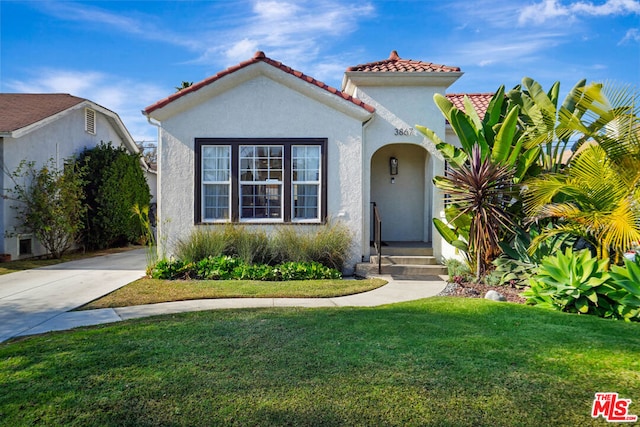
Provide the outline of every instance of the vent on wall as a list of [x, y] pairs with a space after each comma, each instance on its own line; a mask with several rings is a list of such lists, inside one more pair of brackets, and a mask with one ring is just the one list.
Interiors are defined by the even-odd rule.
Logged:
[[96, 111], [88, 108], [86, 109], [85, 110], [85, 131], [93, 135], [97, 134], [96, 133]]

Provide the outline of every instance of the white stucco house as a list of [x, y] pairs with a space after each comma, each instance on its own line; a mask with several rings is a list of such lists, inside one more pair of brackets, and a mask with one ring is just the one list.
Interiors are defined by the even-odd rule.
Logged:
[[[64, 160], [80, 153], [86, 148], [94, 147], [103, 141], [107, 142], [111, 141], [114, 146], [123, 146], [133, 153], [137, 153], [138, 149], [130, 134], [117, 114], [89, 100], [66, 94], [41, 94], [1, 93], [0, 98], [0, 163], [4, 171], [0, 174], [0, 189], [13, 188], [13, 183], [8, 174], [14, 171], [22, 160], [33, 161], [39, 166], [52, 159], [63, 168]], [[46, 254], [43, 248], [33, 236], [20, 229], [15, 210], [10, 207], [16, 203], [3, 197], [0, 201], [0, 253], [10, 254], [12, 259], [17, 259], [42, 255]]]
[[[455, 142], [455, 137], [432, 99], [435, 93], [444, 93], [462, 74], [459, 68], [400, 58], [394, 50], [388, 59], [351, 67], [346, 70], [340, 91], [258, 52], [252, 58], [169, 96], [143, 110], [149, 121], [158, 127], [158, 188], [159, 240], [165, 244], [164, 253], [171, 254], [173, 243], [201, 225], [232, 222], [272, 227], [278, 224], [298, 224], [302, 227], [314, 227], [328, 220], [342, 221], [352, 230], [354, 238], [346, 271], [353, 271], [355, 265], [372, 255], [372, 203], [377, 205], [383, 224], [382, 238], [390, 246], [427, 248], [437, 261], [454, 254], [432, 226], [432, 217], [443, 217], [443, 198], [432, 185], [432, 177], [444, 173], [444, 162], [433, 145], [414, 130], [414, 124], [426, 125], [443, 138]], [[471, 98], [481, 110], [491, 94], [474, 94]], [[449, 95], [461, 107], [463, 95]]]

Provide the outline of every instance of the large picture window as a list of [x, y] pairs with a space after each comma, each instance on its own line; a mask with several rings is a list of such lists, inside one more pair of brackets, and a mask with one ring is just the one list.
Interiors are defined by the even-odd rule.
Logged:
[[196, 223], [221, 222], [322, 222], [326, 216], [326, 139], [233, 139], [199, 138], [196, 142], [196, 199], [195, 216]]

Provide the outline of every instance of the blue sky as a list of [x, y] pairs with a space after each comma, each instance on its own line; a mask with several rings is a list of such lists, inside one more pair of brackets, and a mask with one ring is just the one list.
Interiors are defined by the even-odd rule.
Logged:
[[502, 83], [509, 89], [528, 76], [540, 81], [546, 89], [555, 81], [560, 81], [565, 92], [580, 79], [629, 83], [640, 89], [640, 0], [478, 0], [351, 1], [341, 0], [141, 1], [24, 1], [0, 0], [0, 92], [63, 92], [90, 99], [118, 113], [136, 140], [156, 140], [156, 129], [146, 124], [140, 110], [175, 91], [183, 80], [196, 82], [253, 56], [255, 50], [263, 50], [267, 56], [339, 88], [344, 70], [349, 66], [385, 59], [396, 49], [401, 57], [460, 67], [465, 74], [448, 92], [494, 92]]

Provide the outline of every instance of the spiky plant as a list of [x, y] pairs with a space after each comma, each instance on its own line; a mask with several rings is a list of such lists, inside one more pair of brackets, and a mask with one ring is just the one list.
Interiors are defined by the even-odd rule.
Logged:
[[447, 176], [434, 178], [434, 184], [450, 197], [449, 201], [459, 209], [459, 215], [469, 215], [471, 219], [469, 238], [469, 254], [475, 258], [476, 280], [480, 280], [491, 262], [500, 253], [499, 244], [502, 233], [505, 229], [511, 228], [513, 224], [507, 209], [511, 205], [514, 186], [513, 182], [514, 170], [513, 166], [495, 164], [490, 157], [482, 158], [480, 146], [474, 145], [468, 162], [449, 169]]

